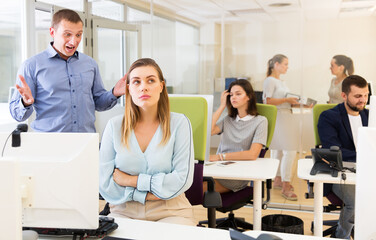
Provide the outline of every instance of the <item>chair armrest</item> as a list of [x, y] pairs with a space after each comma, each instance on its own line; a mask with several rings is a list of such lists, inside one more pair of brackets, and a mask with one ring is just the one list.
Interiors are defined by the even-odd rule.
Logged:
[[[272, 179], [266, 179], [266, 198], [264, 202], [263, 200], [262, 209], [266, 210], [270, 201], [271, 197], [271, 191], [270, 191], [272, 187]], [[263, 183], [264, 185], [264, 182]]]
[[101, 195], [99, 192], [99, 200], [105, 200]]
[[215, 182], [213, 178], [214, 177], [205, 177], [204, 175], [203, 180], [205, 182], [207, 182], [207, 190], [211, 192], [214, 191], [215, 191]]
[[204, 197], [203, 206], [206, 208], [217, 208], [222, 207], [222, 199], [219, 193], [215, 191], [215, 183], [213, 178], [211, 177], [203, 177], [203, 181], [207, 182], [208, 190], [204, 193]]
[[307, 181], [307, 185], [308, 191], [309, 192], [305, 193], [305, 198], [307, 199], [314, 198], [314, 194], [313, 190], [314, 184], [315, 183]]

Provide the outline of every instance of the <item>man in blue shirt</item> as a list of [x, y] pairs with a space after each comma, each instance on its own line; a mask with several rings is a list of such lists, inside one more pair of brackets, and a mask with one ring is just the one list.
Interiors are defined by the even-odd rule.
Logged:
[[[344, 102], [329, 110], [322, 112], [319, 118], [318, 127], [318, 132], [323, 148], [329, 148], [332, 146], [337, 146], [341, 149], [343, 161], [356, 162], [356, 148], [358, 128], [364, 126], [368, 126], [368, 120], [369, 112], [365, 108], [368, 98], [369, 91], [367, 81], [362, 77], [355, 75], [349, 75], [342, 83], [342, 91], [341, 95]], [[338, 238], [350, 239], [350, 235], [354, 225], [355, 185], [341, 184], [324, 184], [324, 195], [332, 191], [344, 202], [344, 206], [341, 212], [338, 226], [334, 235]]]
[[23, 63], [18, 72], [19, 79], [16, 85], [17, 91], [13, 95], [9, 106], [12, 117], [18, 121], [25, 121], [32, 113], [34, 109], [36, 112], [36, 119], [31, 123], [31, 127], [36, 131], [49, 132], [95, 132], [95, 110], [100, 111], [111, 109], [117, 102], [117, 98], [125, 94], [125, 76], [118, 81], [113, 89], [109, 91], [105, 91], [99, 71], [98, 66], [94, 59], [76, 50], [79, 45], [82, 37], [83, 29], [83, 22], [77, 13], [71, 10], [64, 9], [55, 13], [52, 20], [52, 25], [50, 28], [50, 34], [53, 40], [46, 50], [28, 59]]

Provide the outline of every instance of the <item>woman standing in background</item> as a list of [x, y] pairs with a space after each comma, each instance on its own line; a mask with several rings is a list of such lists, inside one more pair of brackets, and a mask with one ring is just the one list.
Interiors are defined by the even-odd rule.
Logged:
[[276, 105], [278, 109], [275, 131], [270, 148], [271, 150], [271, 158], [279, 159], [280, 163], [276, 178], [275, 177], [273, 188], [282, 189], [282, 195], [285, 199], [296, 201], [298, 196], [294, 193], [293, 187], [290, 183], [291, 179], [292, 166], [296, 155], [296, 149], [298, 145], [299, 128], [297, 124], [294, 124], [294, 119], [291, 112], [291, 105], [298, 104], [298, 98], [289, 97], [285, 97], [289, 90], [284, 81], [280, 79], [280, 75], [286, 73], [288, 68], [288, 58], [282, 54], [278, 54], [268, 61], [267, 73], [267, 77], [264, 82], [263, 87], [263, 103]]
[[343, 98], [341, 97], [342, 87], [342, 81], [348, 76], [353, 74], [354, 72], [354, 67], [352, 59], [344, 55], [335, 55], [332, 59], [330, 68], [331, 72], [335, 77], [332, 79], [330, 87], [328, 92], [329, 98], [328, 104], [329, 103], [341, 103], [343, 102]]

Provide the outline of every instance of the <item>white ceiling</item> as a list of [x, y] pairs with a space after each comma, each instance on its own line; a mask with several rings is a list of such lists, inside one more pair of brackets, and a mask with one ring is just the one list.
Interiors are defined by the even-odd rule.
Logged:
[[[359, 16], [376, 16], [376, 0], [141, 0], [147, 2], [153, 1], [154, 5], [159, 5], [172, 11], [179, 15], [201, 23], [210, 22], [215, 22], [220, 23], [223, 18], [226, 23], [250, 22], [300, 21], [303, 17], [306, 20], [331, 19]], [[20, 1], [14, 1], [0, 0], [0, 28], [11, 28], [15, 25], [19, 24], [20, 12], [15, 10], [21, 8]], [[75, 6], [82, 0], [38, 0], [64, 6]], [[288, 4], [285, 6], [273, 6], [274, 5]], [[97, 1], [108, 1], [106, 0], [94, 0]]]
[[[162, 6], [171, 10], [182, 16], [201, 22], [221, 22], [223, 15], [225, 23], [234, 22], [267, 22], [293, 20], [298, 20], [302, 18], [306, 20], [329, 19], [333, 19], [346, 17], [363, 16], [376, 16], [375, 12], [376, 4], [376, 0], [153, 0], [154, 4]], [[150, 0], [144, 0], [142, 1], [150, 2]]]

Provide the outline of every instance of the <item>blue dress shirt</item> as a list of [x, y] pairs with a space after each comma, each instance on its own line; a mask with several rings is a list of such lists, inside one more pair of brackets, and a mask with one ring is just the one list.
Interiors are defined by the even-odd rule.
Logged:
[[[194, 161], [192, 131], [190, 123], [187, 117], [182, 114], [176, 113], [171, 113], [171, 120], [170, 125], [171, 137], [165, 145], [160, 144], [163, 134], [160, 125], [151, 140], [146, 150], [143, 153], [140, 148], [136, 137], [133, 131], [131, 132], [128, 149], [121, 141], [121, 129], [123, 116], [118, 116], [109, 120], [102, 137], [100, 153], [100, 160], [99, 189], [100, 193], [107, 202], [117, 205], [130, 201], [137, 201], [144, 204], [147, 193], [150, 192], [162, 200], [166, 200], [174, 198], [188, 190], [193, 181]], [[113, 180], [113, 172], [115, 168], [129, 174], [138, 176], [137, 188], [120, 186]]]
[[[94, 59], [82, 53], [77, 52], [67, 60], [62, 59], [53, 47], [51, 43], [46, 50], [30, 58], [23, 63], [18, 72], [18, 75], [22, 75], [29, 86], [35, 101], [33, 105], [24, 108], [22, 101], [22, 97], [17, 90], [13, 95], [9, 106], [12, 117], [18, 121], [25, 121], [32, 113], [35, 108], [36, 113], [36, 119], [31, 123], [31, 127], [36, 131], [47, 132], [95, 132], [95, 110], [102, 111], [112, 108], [117, 102], [117, 98], [109, 91], [105, 91], [98, 67]], [[17, 84], [21, 86], [21, 81], [17, 78]]]

